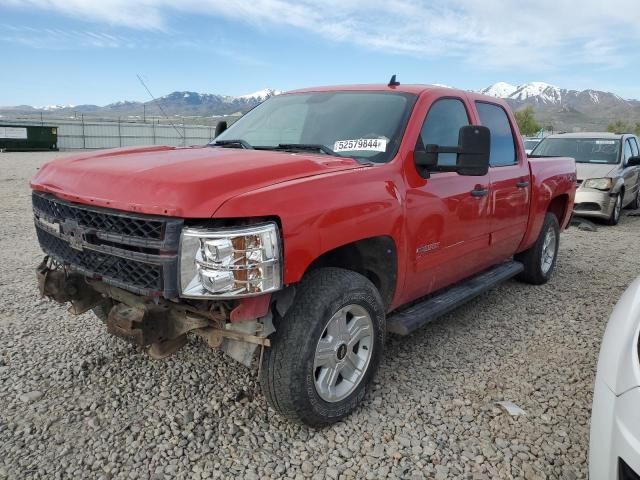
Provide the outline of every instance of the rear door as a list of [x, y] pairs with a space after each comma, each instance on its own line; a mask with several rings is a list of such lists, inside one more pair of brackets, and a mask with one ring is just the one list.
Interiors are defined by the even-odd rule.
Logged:
[[496, 104], [476, 100], [475, 104], [480, 124], [489, 128], [491, 132], [491, 149], [489, 174], [491, 187], [490, 192], [490, 252], [492, 263], [506, 259], [513, 255], [525, 235], [528, 219], [531, 191], [529, 167], [520, 142], [516, 141], [517, 130], [503, 107]]
[[628, 137], [625, 141], [623, 148], [623, 174], [625, 186], [625, 195], [623, 201], [623, 205], [626, 205], [632, 202], [635, 197], [639, 184], [640, 167], [634, 166], [631, 167], [627, 166], [628, 159], [633, 156], [637, 156], [639, 152], [637, 143], [635, 137]]
[[[489, 238], [488, 208], [489, 204], [489, 176], [462, 176], [454, 172], [432, 172], [429, 178], [425, 179], [416, 174], [415, 166], [412, 161], [407, 166], [406, 221], [408, 248], [407, 257], [409, 261], [405, 289], [405, 302], [436, 290], [475, 273], [485, 265]], [[461, 97], [438, 98], [428, 107], [419, 138], [423, 145], [434, 144], [442, 146], [455, 146], [458, 142], [459, 128], [471, 124], [468, 106]], [[456, 154], [440, 154], [438, 164], [443, 165], [456, 165]]]

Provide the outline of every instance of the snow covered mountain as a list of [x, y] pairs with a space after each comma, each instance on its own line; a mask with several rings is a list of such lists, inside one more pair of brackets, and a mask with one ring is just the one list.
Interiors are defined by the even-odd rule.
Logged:
[[497, 82], [481, 90], [480, 89], [480, 93], [500, 98], [507, 98], [518, 89], [518, 87], [505, 82]]
[[76, 106], [74, 105], [69, 104], [67, 105], [55, 105], [35, 106], [33, 107], [34, 109], [46, 111], [52, 111], [59, 110], [67, 108], [73, 108]]
[[480, 93], [512, 101], [515, 103], [519, 103], [539, 105], [558, 105], [569, 104], [573, 105], [580, 104], [581, 106], [590, 105], [594, 106], [611, 105], [617, 104], [622, 105], [637, 102], [634, 100], [626, 100], [610, 92], [599, 91], [590, 89], [581, 91], [577, 90], [564, 89], [544, 82], [530, 82], [516, 86], [503, 82], [499, 82], [480, 90]]
[[282, 91], [269, 88], [266, 88], [250, 94], [242, 95], [236, 98], [247, 99], [255, 99], [263, 101], [272, 96], [279, 95]]
[[531, 82], [515, 86], [504, 82], [498, 82], [479, 91], [481, 93], [504, 99], [515, 111], [525, 106], [532, 106], [539, 121], [563, 129], [588, 129], [595, 130], [604, 129], [609, 122], [617, 120], [623, 120], [633, 124], [640, 121], [640, 100], [627, 100], [613, 93], [593, 89], [581, 90], [566, 89], [543, 82]]

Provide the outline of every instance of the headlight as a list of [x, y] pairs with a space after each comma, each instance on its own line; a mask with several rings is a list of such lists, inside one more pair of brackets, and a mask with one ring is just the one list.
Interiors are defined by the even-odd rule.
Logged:
[[221, 298], [250, 296], [275, 291], [282, 287], [278, 227], [274, 222], [252, 226], [229, 229], [208, 229], [186, 228], [182, 231], [180, 258], [180, 274], [181, 296], [191, 298]]
[[611, 189], [613, 183], [611, 178], [596, 178], [592, 179], [588, 179], [583, 182], [583, 186], [586, 188], [591, 188], [606, 191]]

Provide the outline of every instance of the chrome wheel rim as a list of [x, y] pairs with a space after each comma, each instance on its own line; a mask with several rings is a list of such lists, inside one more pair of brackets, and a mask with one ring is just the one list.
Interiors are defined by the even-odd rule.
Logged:
[[554, 230], [550, 228], [547, 232], [543, 243], [542, 252], [542, 260], [541, 265], [542, 273], [546, 275], [550, 270], [554, 260], [556, 252], [556, 235]]
[[335, 313], [327, 323], [317, 344], [314, 359], [314, 382], [317, 393], [324, 400], [328, 402], [337, 402], [344, 399], [354, 392], [364, 377], [369, 365], [372, 354], [374, 329], [371, 317], [364, 307], [355, 304], [351, 304], [343, 307]]
[[614, 208], [614, 219], [617, 221], [619, 218], [621, 210], [621, 197], [619, 194], [616, 198], [616, 200]]

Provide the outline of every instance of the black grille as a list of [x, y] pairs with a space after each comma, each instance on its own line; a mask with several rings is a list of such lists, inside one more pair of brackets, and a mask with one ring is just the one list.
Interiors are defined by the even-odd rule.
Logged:
[[583, 203], [578, 203], [574, 205], [574, 209], [576, 210], [585, 211], [596, 211], [596, 212], [601, 210], [601, 208], [599, 204], [594, 202], [581, 202]]
[[107, 283], [143, 295], [162, 295], [168, 298], [177, 297], [177, 255], [183, 220], [166, 217], [141, 215], [94, 207], [63, 201], [51, 195], [34, 192], [32, 197], [38, 240], [43, 250], [57, 261], [92, 278], [98, 278]]
[[99, 276], [109, 283], [116, 284], [125, 288], [139, 292], [162, 291], [163, 287], [162, 276], [162, 266], [144, 263], [99, 252], [85, 249], [79, 250], [73, 248], [65, 241], [37, 227], [37, 234], [39, 242], [44, 251], [56, 259], [68, 264], [85, 273]]
[[41, 194], [33, 193], [33, 208], [48, 217], [61, 220], [71, 219], [76, 221], [79, 225], [108, 233], [155, 240], [163, 239], [163, 228], [166, 222], [161, 220], [140, 218], [126, 214], [121, 214], [114, 212], [107, 212], [97, 209], [77, 206], [71, 203], [63, 202]]

